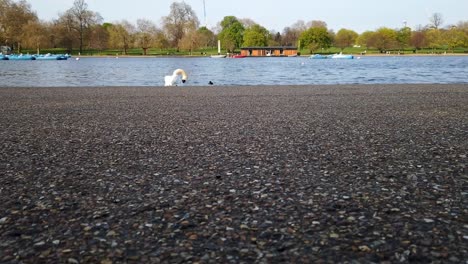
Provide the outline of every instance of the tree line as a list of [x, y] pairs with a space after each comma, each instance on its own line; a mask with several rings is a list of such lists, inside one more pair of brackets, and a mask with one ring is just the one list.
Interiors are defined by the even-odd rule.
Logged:
[[242, 47], [259, 46], [295, 46], [313, 53], [333, 46], [342, 49], [358, 45], [367, 49], [374, 49], [380, 51], [412, 49], [417, 50], [425, 48], [452, 51], [456, 48], [468, 48], [468, 21], [461, 21], [457, 24], [443, 27], [443, 16], [438, 12], [431, 16], [429, 23], [414, 30], [406, 26], [396, 29], [382, 27], [374, 31], [367, 31], [359, 34], [351, 29], [340, 29], [336, 33], [328, 28], [326, 22], [317, 20], [306, 22], [300, 20], [280, 32], [271, 31], [249, 19], [241, 19], [234, 16], [227, 16], [213, 29], [202, 26], [194, 10], [184, 2], [173, 2], [170, 7], [170, 13], [161, 19], [161, 27], [149, 19], [138, 19], [135, 24], [125, 20], [110, 23], [104, 22], [100, 14], [89, 9], [85, 0], [75, 0], [72, 6], [51, 21], [41, 21], [27, 0], [0, 0], [0, 45], [11, 47], [16, 53], [21, 53], [22, 49], [35, 50], [39, 54], [41, 49], [63, 48], [68, 52], [88, 50], [116, 50], [125, 55], [132, 49], [140, 49], [142, 54], [146, 55], [149, 49], [171, 50], [192, 52], [215, 47], [218, 39], [222, 42], [223, 48], [232, 53]]

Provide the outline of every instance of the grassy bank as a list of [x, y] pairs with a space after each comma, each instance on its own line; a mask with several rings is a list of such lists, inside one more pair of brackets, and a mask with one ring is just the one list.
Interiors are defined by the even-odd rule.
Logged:
[[[208, 48], [206, 49], [200, 49], [192, 51], [192, 52], [184, 50], [168, 49], [148, 49], [146, 56], [202, 56], [206, 55], [217, 54], [217, 48]], [[335, 47], [331, 47], [329, 48], [315, 51], [311, 53], [309, 49], [302, 49], [299, 51], [301, 55], [320, 54], [333, 54], [341, 52], [348, 54], [365, 54], [369, 55], [378, 54], [386, 54], [376, 49], [367, 49], [364, 47], [353, 47], [342, 49]], [[144, 54], [142, 49], [138, 48], [128, 49], [126, 55], [123, 50], [113, 49], [100, 50], [92, 49], [86, 49], [81, 53], [77, 50], [72, 50], [71, 55], [98, 56], [120, 56], [124, 55], [133, 56], [143, 56]], [[417, 50], [413, 48], [388, 50], [392, 54], [416, 55], [419, 54], [468, 54], [468, 50], [463, 48], [458, 48], [452, 51], [445, 49], [423, 49]], [[69, 50], [62, 48], [57, 48], [53, 49], [43, 49], [39, 52], [42, 54], [50, 53], [55, 54], [62, 54], [69, 53]], [[38, 51], [25, 49], [21, 52], [26, 53], [34, 54]], [[233, 52], [236, 53], [240, 53], [240, 49]], [[222, 53], [226, 52], [225, 49]]]

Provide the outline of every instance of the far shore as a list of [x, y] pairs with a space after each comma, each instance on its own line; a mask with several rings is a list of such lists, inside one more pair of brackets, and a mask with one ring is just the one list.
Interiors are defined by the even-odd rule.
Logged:
[[[72, 55], [72, 57], [89, 58], [117, 58], [115, 57], [122, 58], [202, 58], [206, 57], [209, 58], [212, 54], [207, 55], [203, 56], [199, 55], [125, 55], [117, 54], [115, 55]], [[374, 53], [370, 54], [346, 53], [347, 54], [363, 57], [393, 57], [398, 56], [411, 57], [435, 57], [433, 56], [442, 57], [451, 57], [464, 56], [468, 56], [468, 53], [458, 53], [436, 54], [432, 54], [404, 53], [400, 54], [396, 53], [384, 54]], [[252, 56], [247, 58], [265, 58], [268, 56]], [[312, 54], [306, 55], [299, 55], [296, 57], [308, 57]], [[274, 58], [280, 58], [284, 56], [271, 56]], [[316, 54], [322, 54], [320, 53], [313, 53]]]

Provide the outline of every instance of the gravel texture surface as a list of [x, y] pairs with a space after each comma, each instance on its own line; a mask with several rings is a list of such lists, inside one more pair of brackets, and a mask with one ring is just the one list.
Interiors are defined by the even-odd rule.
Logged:
[[0, 263], [253, 263], [303, 262], [312, 263], [406, 263], [467, 263], [468, 255], [468, 84], [455, 85], [423, 85], [195, 87], [0, 88]]

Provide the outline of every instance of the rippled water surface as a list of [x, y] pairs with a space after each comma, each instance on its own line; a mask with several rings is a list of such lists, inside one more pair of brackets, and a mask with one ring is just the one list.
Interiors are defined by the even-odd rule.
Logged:
[[410, 83], [468, 83], [468, 56], [442, 56], [412, 57], [408, 56], [364, 57], [360, 59], [348, 60], [315, 60], [303, 57], [225, 59], [199, 58], [82, 58], [78, 60], [72, 58], [66, 61], [0, 61], [0, 87], [17, 87], [21, 86], [34, 87], [61, 86], [160, 86], [164, 85], [164, 75], [171, 75], [176, 68], [183, 68], [189, 74], [189, 81], [185, 85], [199, 86], [207, 85], [210, 80], [216, 85], [296, 85], [319, 84], [387, 84]]

